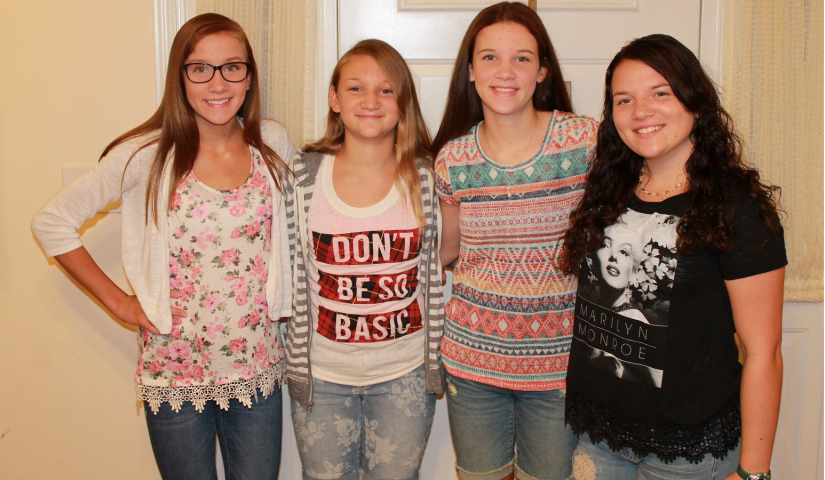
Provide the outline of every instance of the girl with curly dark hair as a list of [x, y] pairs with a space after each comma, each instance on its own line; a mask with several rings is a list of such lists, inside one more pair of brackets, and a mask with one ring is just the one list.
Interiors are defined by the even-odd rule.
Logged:
[[[692, 52], [670, 36], [652, 35], [629, 42], [616, 56], [607, 69], [603, 118], [598, 135], [597, 157], [588, 176], [583, 201], [571, 214], [571, 226], [565, 236], [564, 269], [580, 276], [567, 384], [566, 421], [580, 437], [574, 456], [574, 478], [709, 478], [770, 478], [769, 468], [779, 409], [782, 376], [781, 325], [785, 255], [783, 232], [777, 212], [778, 187], [762, 183], [758, 172], [744, 163], [739, 139], [711, 81]], [[622, 313], [592, 286], [612, 280], [600, 276], [625, 274], [618, 268], [597, 268], [615, 251], [640, 255], [629, 278], [628, 302], [640, 309], [645, 321]], [[734, 332], [739, 333], [745, 361], [740, 366]]]

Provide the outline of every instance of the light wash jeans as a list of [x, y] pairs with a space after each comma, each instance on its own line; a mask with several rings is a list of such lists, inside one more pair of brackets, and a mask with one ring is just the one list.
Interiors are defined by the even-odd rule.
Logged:
[[309, 410], [292, 399], [291, 410], [297, 443], [302, 464], [302, 472], [304, 480], [371, 480], [375, 479], [412, 480], [419, 478], [419, 470], [435, 412], [435, 395], [426, 393], [424, 365], [395, 380], [362, 387], [347, 386], [313, 379], [313, 406]]
[[538, 391], [520, 391], [501, 388], [447, 375], [447, 396], [450, 427], [457, 458], [456, 465], [458, 477], [463, 480], [499, 480], [515, 470], [518, 478], [544, 480], [565, 479], [570, 475], [572, 453], [576, 445], [576, 436], [564, 423], [564, 408], [565, 402], [563, 390]]
[[740, 446], [729, 452], [722, 461], [709, 454], [698, 464], [689, 463], [685, 457], [677, 457], [675, 461], [666, 463], [654, 455], [639, 457], [627, 448], [614, 452], [603, 441], [593, 445], [586, 433], [579, 437], [579, 442], [573, 457], [573, 473], [572, 480], [712, 480], [723, 479], [735, 471], [739, 462]]
[[224, 412], [215, 401], [207, 402], [202, 413], [198, 412], [191, 402], [185, 402], [179, 412], [174, 412], [168, 403], [161, 404], [158, 414], [153, 414], [148, 403], [144, 401], [144, 408], [151, 444], [163, 480], [217, 479], [216, 460], [216, 432], [223, 459], [225, 478], [235, 480], [277, 479], [280, 462], [282, 421], [282, 390], [276, 386], [276, 390], [265, 399], [259, 389], [256, 403], [253, 397], [251, 408], [245, 406], [236, 399], [230, 400], [230, 409]]

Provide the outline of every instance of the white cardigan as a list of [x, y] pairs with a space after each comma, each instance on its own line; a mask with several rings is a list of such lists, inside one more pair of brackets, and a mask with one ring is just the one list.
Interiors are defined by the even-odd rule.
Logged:
[[[150, 217], [146, 224], [146, 191], [151, 164], [156, 152], [156, 144], [131, 155], [150, 138], [152, 134], [129, 140], [113, 149], [92, 169], [69, 184], [50, 200], [34, 217], [31, 229], [49, 257], [69, 252], [83, 246], [77, 229], [111, 202], [122, 199], [121, 256], [125, 273], [147, 317], [163, 335], [171, 333], [172, 324], [170, 290], [168, 217], [164, 216], [156, 226]], [[273, 316], [286, 317], [291, 316], [292, 302], [292, 281], [284, 203], [282, 195], [279, 201], [273, 201], [273, 220], [266, 292], [269, 310]], [[262, 125], [263, 140], [287, 163], [296, 151], [283, 127], [271, 120], [263, 120]], [[158, 212], [167, 212], [165, 192], [168, 192], [171, 162], [169, 161], [161, 179]], [[271, 177], [268, 184], [273, 195], [280, 195]]]

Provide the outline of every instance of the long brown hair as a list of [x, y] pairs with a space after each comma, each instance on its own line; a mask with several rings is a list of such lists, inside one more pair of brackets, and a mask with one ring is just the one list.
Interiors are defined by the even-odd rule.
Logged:
[[722, 106], [714, 84], [694, 54], [676, 39], [667, 35], [655, 34], [632, 40], [616, 54], [606, 71], [603, 119], [599, 127], [596, 158], [588, 175], [582, 202], [571, 212], [570, 227], [564, 237], [565, 254], [561, 261], [564, 271], [578, 273], [582, 259], [602, 245], [605, 229], [617, 221], [634, 197], [644, 159], [629, 148], [620, 137], [613, 120], [612, 78], [617, 66], [626, 61], [636, 61], [644, 63], [665, 78], [676, 97], [688, 112], [696, 116], [690, 138], [693, 143], [693, 150], [684, 167], [689, 182], [686, 210], [676, 227], [678, 252], [687, 253], [693, 249], [711, 246], [723, 251], [730, 251], [735, 244], [732, 192], [738, 189], [758, 202], [760, 220], [773, 232], [781, 227], [778, 204], [781, 191], [779, 187], [763, 181], [758, 171], [746, 164], [742, 156], [741, 141], [735, 132], [732, 119]]
[[442, 147], [449, 141], [465, 134], [483, 119], [482, 103], [473, 83], [469, 79], [469, 67], [472, 63], [475, 41], [480, 31], [489, 26], [499, 23], [516, 23], [526, 28], [537, 41], [540, 66], [545, 67], [547, 73], [543, 81], [537, 84], [533, 97], [533, 107], [539, 111], [547, 111], [558, 110], [572, 112], [572, 106], [555, 52], [546, 29], [538, 15], [523, 3], [509, 2], [502, 2], [486, 8], [475, 17], [464, 36], [454, 66], [446, 106], [440, 127], [433, 143], [433, 155], [436, 156]]
[[[339, 60], [333, 72], [329, 87], [337, 90], [343, 67], [356, 56], [364, 55], [373, 58], [386, 76], [393, 89], [399, 112], [399, 119], [395, 134], [397, 170], [396, 184], [404, 199], [409, 201], [413, 209], [418, 225], [423, 226], [425, 221], [421, 196], [413, 194], [422, 190], [416, 162], [421, 161], [428, 169], [432, 170], [431, 143], [429, 133], [421, 113], [412, 76], [403, 58], [392, 46], [380, 40], [368, 39], [359, 42]], [[323, 137], [304, 146], [304, 151], [319, 152], [334, 155], [338, 152], [345, 140], [345, 129], [339, 113], [334, 112], [331, 107], [328, 113], [326, 131]]]
[[161, 177], [168, 161], [172, 156], [171, 179], [167, 196], [167, 211], [171, 206], [177, 186], [192, 169], [198, 153], [200, 138], [194, 112], [187, 99], [185, 91], [183, 65], [197, 43], [206, 36], [225, 32], [234, 37], [244, 45], [249, 66], [250, 85], [243, 103], [237, 114], [243, 121], [243, 140], [260, 151], [278, 190], [282, 192], [282, 179], [290, 171], [285, 163], [274, 150], [264, 143], [261, 132], [261, 100], [258, 79], [258, 71], [250, 43], [241, 26], [236, 22], [224, 16], [212, 12], [195, 16], [185, 23], [175, 36], [170, 52], [163, 97], [157, 110], [147, 121], [113, 140], [101, 154], [101, 159], [113, 148], [130, 139], [144, 135], [151, 135], [150, 139], [136, 151], [157, 144], [157, 149], [150, 169], [146, 200], [146, 224], [150, 216], [157, 225], [159, 215], [158, 208], [161, 186]]

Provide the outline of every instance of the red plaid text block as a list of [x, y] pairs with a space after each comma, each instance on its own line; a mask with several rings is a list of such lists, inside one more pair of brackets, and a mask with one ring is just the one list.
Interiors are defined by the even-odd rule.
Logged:
[[319, 316], [318, 333], [333, 341], [351, 343], [369, 343], [392, 340], [417, 332], [423, 327], [420, 310], [417, 301], [413, 301], [408, 307], [394, 312], [359, 316], [332, 311], [319, 306]]

